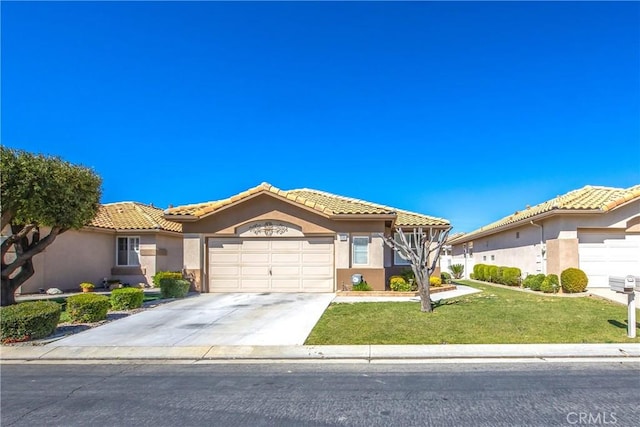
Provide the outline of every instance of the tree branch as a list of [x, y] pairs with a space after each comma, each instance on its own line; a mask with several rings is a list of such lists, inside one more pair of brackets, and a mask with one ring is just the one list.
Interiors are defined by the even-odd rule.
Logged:
[[1, 273], [2, 279], [8, 279], [16, 270], [24, 265], [30, 259], [35, 255], [41, 252], [54, 241], [57, 236], [66, 230], [59, 227], [53, 227], [48, 235], [42, 239], [39, 239], [39, 231], [35, 232], [37, 239], [30, 244], [27, 237], [23, 237], [20, 242], [15, 243], [16, 253], [16, 258], [8, 264], [4, 264]]

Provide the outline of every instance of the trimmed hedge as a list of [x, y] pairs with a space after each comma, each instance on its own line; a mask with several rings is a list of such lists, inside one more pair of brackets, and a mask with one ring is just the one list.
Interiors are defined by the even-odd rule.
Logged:
[[521, 279], [521, 274], [522, 274], [520, 269], [515, 267], [504, 267], [502, 270], [502, 279], [500, 283], [509, 286], [519, 286]]
[[138, 308], [142, 306], [144, 298], [144, 293], [142, 289], [128, 287], [130, 288], [120, 288], [112, 291], [110, 299], [110, 303], [113, 310], [129, 310]]
[[406, 281], [402, 276], [395, 275], [390, 277], [389, 282], [390, 289], [393, 291], [402, 292], [407, 292], [411, 291], [411, 284]]
[[52, 334], [55, 330], [60, 319], [61, 309], [60, 304], [50, 301], [35, 301], [33, 302], [26, 302], [0, 308], [0, 341], [3, 343], [9, 343], [44, 338]]
[[183, 279], [183, 276], [181, 272], [177, 271], [159, 271], [152, 277], [152, 281], [154, 285], [154, 287], [160, 287], [160, 281], [167, 278], [170, 279]]
[[560, 279], [563, 292], [570, 293], [576, 293], [585, 291], [588, 284], [588, 278], [586, 274], [581, 270], [577, 268], [569, 268], [564, 270], [561, 274]]
[[544, 293], [556, 293], [559, 287], [559, 283], [558, 276], [554, 274], [548, 274], [543, 280], [540, 286], [540, 290]]
[[87, 322], [98, 322], [107, 318], [107, 313], [111, 305], [108, 297], [103, 295], [89, 293], [70, 296], [67, 300], [67, 312], [72, 322], [76, 323]]
[[474, 272], [472, 276], [473, 279], [512, 286], [519, 286], [521, 279], [521, 269], [514, 267], [508, 267], [492, 265], [476, 264], [473, 269]]
[[523, 286], [530, 289], [535, 291], [539, 291], [541, 287], [541, 285], [543, 281], [546, 277], [544, 274], [540, 273], [541, 274], [532, 275], [528, 275], [523, 282]]
[[186, 296], [190, 288], [190, 282], [186, 280], [182, 279], [166, 278], [161, 278], [159, 284], [160, 284], [161, 294], [162, 298], [182, 298]]

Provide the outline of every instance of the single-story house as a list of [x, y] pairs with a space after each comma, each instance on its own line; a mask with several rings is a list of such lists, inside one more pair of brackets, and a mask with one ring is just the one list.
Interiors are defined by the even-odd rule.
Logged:
[[156, 271], [182, 271], [183, 243], [181, 224], [165, 219], [163, 210], [153, 206], [135, 202], [121, 202], [101, 205], [98, 213], [91, 223], [79, 230], [70, 230], [58, 236], [51, 245], [33, 258], [35, 273], [18, 289], [17, 293], [38, 293], [39, 289], [58, 288], [62, 290], [78, 290], [78, 285], [82, 282], [91, 282], [100, 287], [104, 279], [119, 279], [123, 282], [133, 284], [143, 283], [151, 284]]
[[182, 224], [184, 236], [184, 263], [186, 272], [193, 278], [197, 290], [204, 292], [332, 292], [349, 287], [353, 274], [362, 274], [366, 282], [376, 290], [384, 290], [390, 276], [408, 267], [408, 263], [384, 244], [380, 234], [391, 236], [400, 228], [409, 233], [416, 227], [449, 229], [450, 225], [446, 220], [312, 189], [280, 190], [267, 182], [226, 199], [170, 208], [165, 211], [165, 219]]
[[[627, 188], [616, 188], [588, 185], [534, 206], [525, 208], [490, 224], [451, 240], [453, 263], [484, 264], [517, 267], [521, 269], [524, 277], [528, 274], [560, 274], [565, 268], [574, 267], [582, 269], [589, 278], [589, 288], [608, 287], [608, 276], [640, 275], [640, 184]], [[472, 269], [466, 269], [466, 278]]]

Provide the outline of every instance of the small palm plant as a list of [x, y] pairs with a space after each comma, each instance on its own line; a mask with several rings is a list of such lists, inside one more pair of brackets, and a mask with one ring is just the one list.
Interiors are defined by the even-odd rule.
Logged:
[[454, 264], [448, 267], [454, 277], [454, 279], [461, 279], [463, 275], [464, 271], [464, 266], [461, 264]]

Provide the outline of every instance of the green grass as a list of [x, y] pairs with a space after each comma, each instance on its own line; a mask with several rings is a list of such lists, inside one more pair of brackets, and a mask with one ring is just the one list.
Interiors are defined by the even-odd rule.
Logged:
[[419, 302], [344, 303], [331, 304], [320, 319], [306, 341], [306, 345], [389, 344], [465, 344], [550, 343], [589, 343], [640, 342], [640, 338], [632, 339], [626, 336], [627, 308], [622, 305], [590, 297], [569, 298], [532, 294], [464, 281], [458, 282], [481, 290], [483, 292], [447, 300], [432, 313], [421, 313]]

